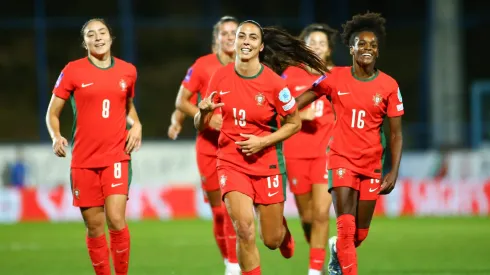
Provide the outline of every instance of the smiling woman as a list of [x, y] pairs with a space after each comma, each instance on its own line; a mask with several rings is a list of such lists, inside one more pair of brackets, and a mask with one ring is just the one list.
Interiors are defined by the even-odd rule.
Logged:
[[[207, 97], [199, 103], [199, 110], [194, 119], [196, 128], [200, 130], [205, 129], [211, 119], [214, 109], [221, 108], [223, 122], [220, 132], [218, 146], [218, 174], [222, 196], [237, 233], [237, 244], [238, 258], [243, 274], [254, 275], [261, 274], [259, 254], [255, 242], [254, 215], [253, 208], [255, 205], [260, 221], [260, 230], [264, 244], [271, 249], [279, 249], [284, 258], [292, 258], [294, 251], [294, 241], [288, 229], [286, 221], [283, 217], [285, 177], [285, 169], [282, 152], [282, 142], [300, 129], [301, 125], [295, 102], [284, 80], [279, 75], [286, 67], [304, 64], [322, 73], [327, 71], [325, 63], [300, 40], [281, 30], [274, 28], [262, 28], [257, 22], [249, 20], [241, 23], [238, 27], [235, 44], [235, 62], [217, 70], [210, 81]], [[277, 124], [278, 116], [284, 117], [285, 123], [279, 128]]]
[[[88, 57], [70, 62], [65, 66], [56, 82], [46, 116], [47, 127], [53, 142], [53, 152], [60, 157], [66, 157], [67, 140], [61, 136], [59, 118], [66, 101], [70, 100], [74, 112], [73, 147], [71, 165], [71, 173], [74, 206], [80, 207], [87, 230], [86, 243], [95, 273], [99, 275], [111, 274], [108, 247], [104, 231], [105, 220], [108, 223], [114, 267], [117, 274], [127, 274], [130, 248], [130, 238], [125, 218], [126, 205], [131, 176], [130, 153], [140, 148], [142, 127], [133, 102], [137, 73], [133, 65], [111, 55], [112, 38], [110, 29], [103, 19], [91, 19], [82, 26], [83, 47], [87, 50]], [[127, 120], [132, 125], [129, 131], [125, 130]]]

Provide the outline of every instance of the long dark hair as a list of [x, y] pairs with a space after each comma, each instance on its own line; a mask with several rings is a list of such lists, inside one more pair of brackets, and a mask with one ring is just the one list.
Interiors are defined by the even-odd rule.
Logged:
[[297, 38], [287, 32], [286, 31], [276, 27], [267, 27], [263, 28], [256, 22], [252, 20], [246, 20], [239, 25], [250, 23], [256, 25], [261, 30], [262, 40], [264, 46], [263, 50], [259, 54], [259, 60], [278, 74], [282, 74], [285, 69], [290, 66], [298, 66], [305, 65], [322, 74], [329, 72], [326, 63], [311, 50], [307, 46], [304, 41]]

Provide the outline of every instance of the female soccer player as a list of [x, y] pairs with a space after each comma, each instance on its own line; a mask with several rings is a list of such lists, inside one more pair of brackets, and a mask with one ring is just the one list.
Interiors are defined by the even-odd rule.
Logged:
[[[236, 256], [236, 235], [233, 226], [224, 206], [221, 202], [221, 195], [216, 168], [216, 155], [219, 132], [222, 122], [222, 118], [220, 114], [216, 114], [212, 119], [207, 129], [198, 133], [196, 144], [197, 156], [197, 163], [201, 179], [202, 187], [211, 206], [213, 217], [213, 229], [215, 238], [222, 255], [225, 261], [226, 269], [226, 274], [239, 274], [240, 270]], [[223, 16], [215, 25], [213, 29], [213, 33], [216, 38], [217, 53], [208, 54], [198, 59], [188, 71], [183, 81], [177, 96], [176, 104], [176, 108], [187, 115], [193, 117], [199, 110], [195, 103], [190, 101], [191, 97], [196, 95], [202, 99], [202, 93], [205, 93], [210, 79], [213, 73], [218, 69], [233, 61], [234, 61], [234, 48], [235, 36], [239, 21], [235, 17], [227, 16]]]
[[[284, 148], [289, 186], [291, 191], [295, 194], [295, 200], [297, 205], [306, 239], [310, 245], [310, 254], [309, 275], [319, 275], [323, 269], [325, 258], [325, 247], [328, 239], [329, 219], [329, 210], [332, 200], [328, 191], [327, 150], [330, 132], [334, 122], [334, 115], [328, 98], [324, 97], [318, 99], [314, 102], [300, 111], [300, 115], [302, 122], [302, 130], [288, 139], [284, 143]], [[314, 52], [326, 62], [328, 69], [332, 71], [334, 66], [331, 57], [336, 37], [337, 31], [324, 24], [311, 24], [304, 29], [300, 35], [300, 39], [304, 41]], [[293, 96], [298, 96], [309, 88], [320, 75], [318, 72], [297, 67], [289, 67], [284, 71], [283, 75], [292, 91]]]
[[[256, 21], [244, 21], [238, 27], [235, 46], [236, 62], [216, 71], [208, 88], [208, 97], [199, 104], [199, 110], [194, 119], [195, 125], [198, 130], [206, 129], [216, 108], [221, 107], [223, 122], [219, 137], [218, 160], [217, 164], [219, 180], [223, 198], [236, 230], [238, 239], [237, 250], [242, 274], [261, 274], [259, 255], [255, 241], [255, 231], [253, 206], [255, 206], [260, 224], [261, 236], [264, 243], [270, 249], [280, 248], [281, 254], [286, 258], [292, 257], [294, 252], [294, 242], [283, 216], [285, 173], [281, 142], [301, 129], [301, 123], [295, 102], [285, 82], [276, 72], [281, 72], [288, 66], [296, 66], [304, 64], [322, 73], [328, 71], [322, 60], [301, 41], [283, 31], [273, 28], [262, 29]], [[278, 129], [278, 115], [285, 118], [284, 124]]]
[[[74, 112], [73, 147], [71, 165], [71, 185], [73, 192], [74, 206], [80, 207], [87, 229], [86, 244], [96, 275], [111, 275], [109, 252], [104, 231], [105, 220], [107, 220], [110, 236], [110, 245], [115, 270], [117, 275], [127, 274], [130, 251], [130, 237], [125, 218], [125, 212], [131, 176], [130, 153], [139, 148], [141, 143], [142, 129], [133, 101], [137, 72], [133, 65], [111, 55], [112, 38], [110, 29], [104, 20], [99, 18], [87, 21], [82, 28], [83, 46], [88, 51], [88, 57], [73, 61], [67, 64], [61, 73], [56, 83], [46, 117], [47, 127], [53, 141], [53, 150], [58, 157], [66, 157], [67, 140], [60, 133], [59, 117], [66, 101], [70, 100]], [[125, 130], [127, 120], [132, 125], [129, 131]]]
[[[353, 61], [352, 67], [338, 68], [333, 76], [323, 75], [313, 85], [313, 91], [306, 92], [297, 98], [299, 108], [303, 107], [324, 95], [330, 97], [337, 117], [332, 136], [333, 140], [330, 145], [329, 168], [329, 183], [337, 218], [338, 237], [330, 237], [329, 244], [331, 253], [329, 267], [330, 274], [339, 274], [350, 275], [357, 274], [357, 263], [356, 248], [366, 238], [379, 194], [389, 194], [395, 186], [402, 153], [402, 136], [401, 117], [404, 113], [402, 98], [397, 82], [392, 78], [375, 67], [375, 62], [379, 55], [379, 45], [385, 38], [385, 19], [375, 12], [356, 15], [343, 26], [342, 40], [350, 49]], [[392, 159], [392, 170], [382, 178], [382, 164], [385, 141], [382, 125], [384, 117], [388, 116], [390, 127], [390, 140]]]

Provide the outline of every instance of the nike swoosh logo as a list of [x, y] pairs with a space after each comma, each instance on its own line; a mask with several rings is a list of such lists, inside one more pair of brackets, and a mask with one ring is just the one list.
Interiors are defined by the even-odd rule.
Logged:
[[338, 91], [338, 95], [340, 96], [341, 95], [346, 95], [350, 93], [348, 92], [342, 92]]
[[98, 266], [104, 263], [104, 261], [94, 264], [93, 262], [93, 266]]
[[230, 93], [230, 91], [224, 92], [220, 91], [221, 92], [218, 94], [223, 95]]
[[295, 89], [296, 91], [300, 91], [306, 88], [308, 88], [308, 86], [296, 86]]
[[272, 193], [271, 194], [269, 191], [268, 196], [271, 197], [279, 193], [279, 191]]
[[114, 187], [112, 188], [119, 186], [123, 184], [121, 183], [117, 183], [119, 184], [112, 184], [111, 187]]
[[81, 86], [83, 88], [93, 85], [95, 83], [90, 83], [86, 84], [82, 83]]
[[377, 187], [373, 189], [371, 188], [369, 188], [369, 192], [373, 192], [377, 190], [379, 187]]
[[128, 248], [121, 250], [116, 250], [116, 253], [120, 253], [124, 252], [128, 250]]
[[342, 269], [346, 269], [354, 265], [352, 264], [351, 264], [347, 266], [343, 266]]

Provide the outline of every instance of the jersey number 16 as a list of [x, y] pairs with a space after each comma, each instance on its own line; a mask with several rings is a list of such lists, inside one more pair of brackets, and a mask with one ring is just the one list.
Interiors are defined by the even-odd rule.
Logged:
[[351, 126], [352, 128], [356, 128], [360, 129], [364, 128], [364, 123], [365, 125], [363, 118], [365, 117], [366, 113], [364, 110], [360, 110], [352, 109], [352, 113]]

